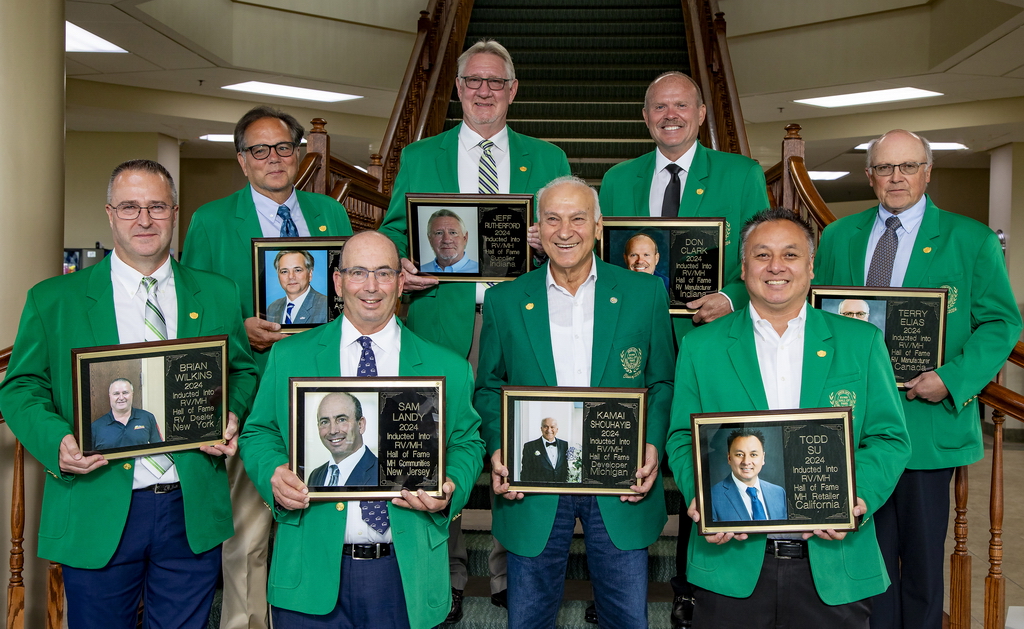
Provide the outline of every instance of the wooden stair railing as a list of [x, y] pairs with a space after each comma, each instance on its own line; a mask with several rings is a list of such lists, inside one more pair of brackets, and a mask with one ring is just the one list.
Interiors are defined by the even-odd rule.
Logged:
[[723, 12], [718, 11], [718, 0], [682, 0], [686, 29], [686, 34], [692, 77], [700, 85], [708, 112], [705, 123], [700, 132], [700, 140], [706, 146], [713, 149], [751, 156], [743, 120], [738, 93], [726, 39], [726, 25]]

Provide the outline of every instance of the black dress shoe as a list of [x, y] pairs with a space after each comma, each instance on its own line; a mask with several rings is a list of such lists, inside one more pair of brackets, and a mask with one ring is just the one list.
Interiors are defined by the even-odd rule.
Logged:
[[463, 599], [463, 590], [452, 588], [452, 606], [449, 614], [445, 620], [445, 623], [457, 623], [462, 619], [463, 615], [462, 603]]
[[694, 599], [682, 596], [675, 596], [671, 614], [671, 625], [672, 629], [687, 629], [692, 626], [692, 622], [694, 607]]
[[492, 605], [507, 609], [507, 588], [491, 595], [490, 599]]
[[593, 624], [598, 624], [598, 615], [595, 603], [591, 602], [588, 606], [585, 611], [584, 619], [586, 623]]

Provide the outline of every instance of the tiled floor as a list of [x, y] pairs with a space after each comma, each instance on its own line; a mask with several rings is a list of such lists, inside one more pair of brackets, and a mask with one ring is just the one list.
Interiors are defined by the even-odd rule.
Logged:
[[[1003, 560], [1002, 567], [1005, 584], [1005, 598], [1007, 606], [1017, 607], [1024, 606], [1024, 502], [1021, 497], [1024, 486], [1024, 444], [1012, 443], [1004, 445], [1004, 487]], [[972, 558], [972, 590], [971, 603], [972, 629], [984, 629], [984, 584], [988, 571], [989, 520], [988, 516], [992, 460], [991, 439], [986, 436], [986, 452], [983, 460], [971, 466], [968, 473], [969, 488], [968, 503], [968, 551]], [[952, 519], [946, 546], [947, 556], [952, 553], [954, 545]], [[946, 605], [947, 612], [949, 607], [948, 585], [949, 581], [949, 567], [947, 561], [947, 582]]]

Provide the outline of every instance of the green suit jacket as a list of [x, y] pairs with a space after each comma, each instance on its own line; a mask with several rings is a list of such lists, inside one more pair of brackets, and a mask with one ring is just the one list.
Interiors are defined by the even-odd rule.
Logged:
[[[182, 264], [224, 275], [235, 282], [241, 301], [243, 318], [254, 317], [252, 239], [264, 237], [252, 197], [251, 187], [247, 185], [242, 189], [226, 197], [205, 204], [194, 213], [188, 228], [181, 258]], [[351, 224], [344, 207], [326, 195], [296, 191], [302, 214], [312, 237], [352, 236]], [[252, 351], [261, 371], [266, 362], [267, 352]]]
[[[1000, 244], [990, 228], [972, 219], [938, 209], [928, 197], [925, 214], [919, 229], [903, 283], [904, 287], [946, 287], [949, 291], [945, 344], [946, 362], [936, 370], [951, 394], [940, 403], [901, 398], [913, 444], [913, 453], [907, 467], [911, 469], [936, 469], [970, 464], [982, 458], [983, 446], [976, 399], [979, 392], [1000, 370], [1021, 334], [1022, 322], [1010, 284]], [[823, 231], [815, 263], [815, 284], [863, 286], [867, 244], [878, 210], [877, 206], [863, 212], [838, 220]]]
[[[400, 167], [392, 193], [390, 206], [379, 229], [397, 245], [401, 257], [408, 257], [408, 237], [406, 193], [459, 193], [458, 158], [460, 125], [446, 132], [411, 144], [403, 150]], [[463, 356], [468, 356], [472, 341], [476, 286], [472, 283], [442, 283], [438, 287], [412, 294], [407, 321], [409, 327], [421, 337], [449, 348]], [[565, 152], [550, 143], [517, 133], [508, 128], [510, 162], [510, 193], [534, 194], [553, 179], [571, 174]]]
[[[340, 375], [341, 318], [332, 322], [283, 340], [272, 348], [252, 412], [242, 432], [241, 446], [246, 469], [267, 505], [275, 504], [270, 479], [278, 466], [289, 463], [289, 377], [336, 377]], [[291, 511], [277, 508], [274, 514], [278, 524], [270, 571], [268, 600], [275, 606], [311, 614], [325, 615], [336, 607], [339, 592], [342, 551], [346, 521], [345, 502], [313, 502], [308, 509]], [[479, 417], [471, 405], [472, 373], [468, 363], [448, 350], [424, 341], [402, 326], [399, 372], [401, 376], [446, 376], [446, 475], [457, 485], [448, 512], [456, 515], [463, 508], [482, 469], [483, 443], [479, 435]], [[389, 505], [391, 528], [412, 629], [425, 629], [442, 623], [450, 608], [450, 589], [447, 546], [449, 515], [421, 512]]]
[[[666, 291], [660, 279], [626, 270], [597, 260], [591, 368], [591, 387], [648, 388], [646, 440], [664, 453], [669, 406], [672, 396], [673, 345]], [[485, 304], [480, 357], [474, 403], [482, 418], [483, 435], [489, 454], [500, 449], [501, 386], [505, 385], [528, 386], [557, 386], [549, 323], [545, 266], [512, 282], [500, 284], [488, 290]], [[528, 495], [521, 500], [511, 501], [498, 497], [494, 500], [492, 528], [495, 536], [512, 553], [530, 557], [539, 555], [548, 541], [559, 499], [558, 495]], [[646, 498], [636, 503], [621, 502], [619, 496], [599, 496], [597, 500], [608, 535], [619, 550], [644, 549], [658, 539], [667, 519], [661, 475]], [[643, 359], [639, 376], [628, 377], [621, 353], [630, 348], [639, 349]]]
[[[808, 308], [805, 329], [800, 407], [811, 408], [845, 405], [845, 400], [853, 399], [856, 495], [866, 502], [868, 510], [859, 530], [836, 542], [813, 537], [808, 541], [812, 574], [818, 594], [827, 605], [839, 605], [884, 592], [889, 583], [870, 516], [888, 499], [910, 455], [910, 444], [889, 359], [880, 331], [872, 325]], [[746, 308], [697, 329], [682, 340], [676, 370], [676, 383], [668, 442], [669, 461], [687, 505], [695, 494], [690, 418], [692, 413], [768, 410], [749, 312]], [[754, 591], [765, 555], [766, 535], [750, 535], [746, 541], [732, 540], [719, 546], [692, 534], [688, 551], [687, 579], [695, 585], [731, 597], [747, 597]]]
[[[0, 407], [13, 432], [46, 469], [38, 551], [40, 557], [79, 568], [96, 569], [106, 566], [121, 539], [131, 499], [134, 459], [117, 460], [85, 475], [63, 474], [59, 466], [59, 445], [64, 436], [73, 433], [74, 402], [71, 349], [119, 344], [109, 258], [79, 272], [46, 280], [29, 290], [6, 378], [0, 386]], [[229, 336], [229, 409], [242, 418], [247, 413], [258, 379], [243, 326], [234, 284], [221, 276], [187, 268], [172, 261], [177, 298], [178, 338], [225, 334]], [[182, 488], [189, 545], [196, 554], [213, 548], [233, 534], [228, 482], [223, 459], [193, 450], [175, 453], [174, 457]]]
[[[739, 232], [748, 219], [769, 206], [764, 174], [757, 162], [742, 155], [707, 149], [697, 142], [696, 150], [680, 201], [679, 215], [686, 217], [724, 217], [726, 221], [723, 286], [722, 292], [730, 298], [736, 311], [749, 303], [746, 288], [740, 279]], [[650, 216], [650, 191], [654, 172], [656, 150], [637, 158], [621, 163], [610, 169], [603, 178], [600, 193], [601, 212], [608, 216]], [[673, 317], [677, 340], [693, 329], [692, 317]]]

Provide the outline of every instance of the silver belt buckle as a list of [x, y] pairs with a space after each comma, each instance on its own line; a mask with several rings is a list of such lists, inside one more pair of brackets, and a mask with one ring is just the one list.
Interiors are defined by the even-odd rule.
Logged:
[[356, 555], [355, 546], [365, 546], [363, 545], [353, 545], [352, 559], [357, 561], [366, 560], [370, 560], [377, 559], [381, 557], [381, 546], [383, 545], [379, 544], [372, 544], [374, 552], [373, 556], [363, 556], [357, 557]]
[[768, 542], [772, 547], [773, 556], [777, 559], [782, 559], [789, 560], [793, 558], [793, 557], [782, 555], [779, 554], [779, 540], [768, 540]]

